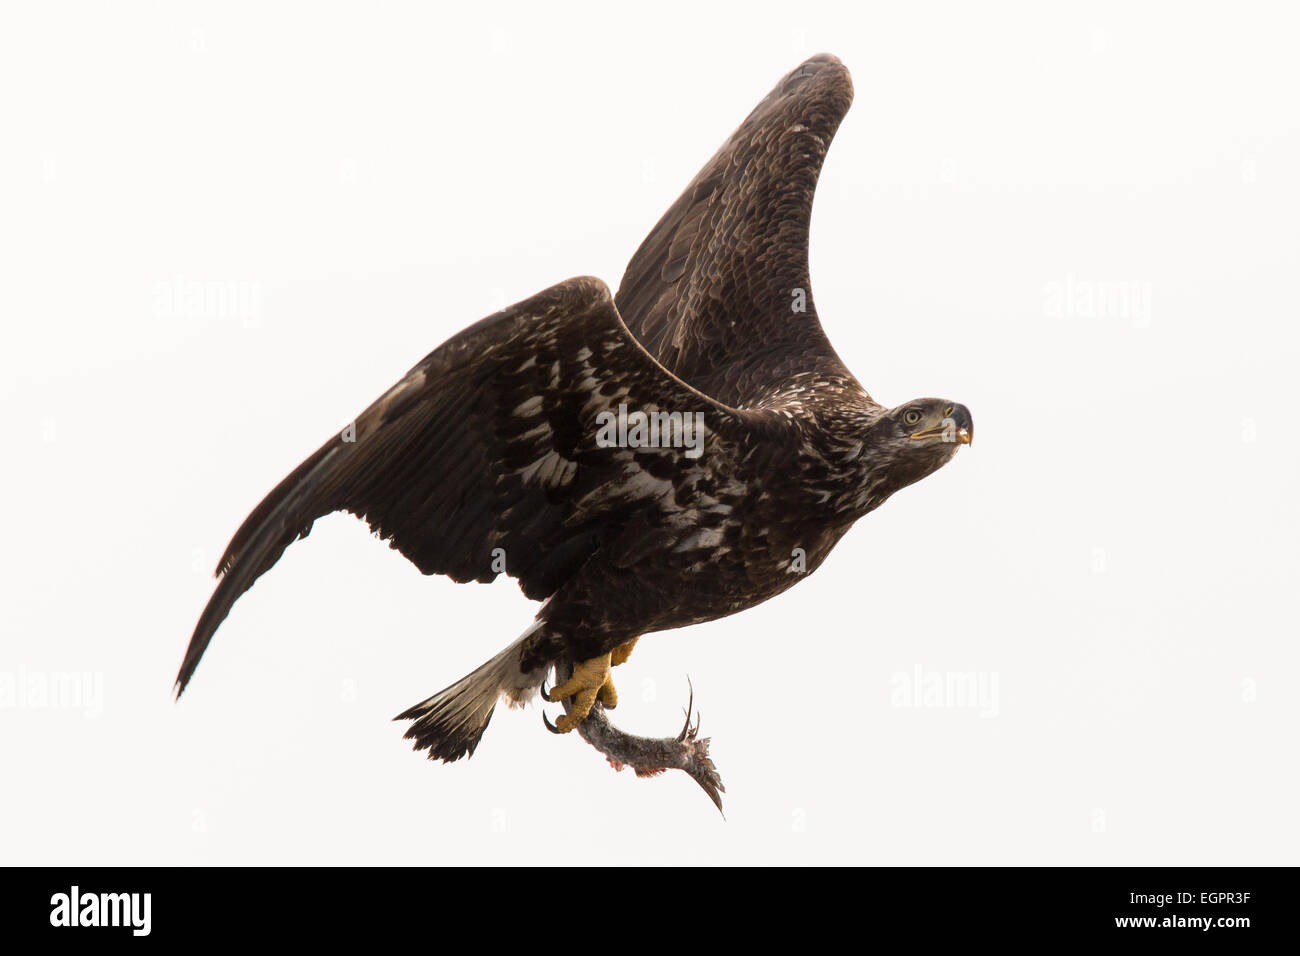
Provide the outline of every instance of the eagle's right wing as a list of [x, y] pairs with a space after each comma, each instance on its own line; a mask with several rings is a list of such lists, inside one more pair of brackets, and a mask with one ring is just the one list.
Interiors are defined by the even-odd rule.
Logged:
[[[656, 514], [658, 505], [693, 469], [727, 446], [763, 445], [757, 457], [766, 460], [792, 447], [790, 424], [784, 416], [734, 410], [705, 396], [663, 369], [634, 338], [621, 320], [604, 282], [576, 277], [475, 324], [436, 349], [371, 406], [342, 435], [325, 444], [277, 486], [243, 523], [220, 561], [218, 585], [196, 627], [177, 678], [177, 694], [184, 690], [211, 638], [236, 601], [318, 518], [340, 509], [354, 512], [426, 574], [440, 573], [462, 581], [495, 579], [494, 553], [503, 548], [506, 573], [517, 578], [528, 597], [545, 599], [605, 542], [634, 510]], [[623, 404], [630, 411], [704, 413], [703, 457], [683, 460], [683, 447], [600, 448], [598, 416]]]

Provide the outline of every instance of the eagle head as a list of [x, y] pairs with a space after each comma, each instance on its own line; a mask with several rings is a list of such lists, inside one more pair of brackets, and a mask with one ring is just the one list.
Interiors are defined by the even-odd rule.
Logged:
[[960, 446], [973, 441], [973, 420], [968, 407], [950, 400], [935, 398], [919, 398], [890, 409], [877, 419], [868, 430], [863, 457], [867, 463], [877, 502], [932, 473], [951, 460]]

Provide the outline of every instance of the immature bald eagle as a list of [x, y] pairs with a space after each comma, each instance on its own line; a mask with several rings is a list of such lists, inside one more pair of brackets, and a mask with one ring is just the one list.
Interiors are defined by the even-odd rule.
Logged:
[[179, 696], [231, 605], [320, 517], [344, 509], [360, 517], [426, 574], [444, 574], [459, 582], [492, 580], [504, 569], [531, 599], [545, 602], [523, 636], [474, 672], [402, 714], [417, 748], [448, 762], [474, 752], [500, 696], [521, 703], [538, 691], [552, 666], [574, 665], [572, 675], [545, 698], [574, 700], [557, 729], [569, 732], [586, 718], [598, 698], [607, 708], [617, 702], [609, 668], [624, 661], [639, 635], [719, 618], [763, 602], [815, 570], [849, 527], [897, 491], [943, 466], [974, 433], [969, 411], [953, 401], [923, 397], [889, 409], [873, 400], [838, 358], [819, 325], [809, 290], [807, 243], [813, 193], [826, 150], [853, 97], [849, 73], [835, 57], [820, 54], [785, 76], [711, 159], [640, 245], [614, 298], [598, 278], [572, 278], [469, 327], [439, 347], [276, 487], [239, 528], [218, 566], [219, 584], [200, 618], [177, 678]]

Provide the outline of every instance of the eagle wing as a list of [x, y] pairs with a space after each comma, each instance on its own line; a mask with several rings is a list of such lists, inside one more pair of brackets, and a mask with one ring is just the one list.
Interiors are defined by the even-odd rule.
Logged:
[[744, 406], [799, 373], [816, 373], [852, 379], [824, 335], [813, 307], [809, 285], [808, 238], [814, 190], [828, 147], [853, 98], [850, 73], [836, 57], [823, 53], [810, 59], [786, 76], [763, 100], [704, 167], [646, 238], [628, 265], [616, 296], [617, 307], [628, 327], [659, 362], [688, 383], [733, 406]]
[[598, 416], [623, 404], [630, 409], [705, 414], [704, 456], [762, 441], [773, 452], [790, 429], [783, 415], [732, 409], [698, 392], [661, 367], [625, 327], [603, 281], [586, 277], [566, 281], [471, 326], [432, 352], [336, 437], [303, 462], [258, 505], [235, 534], [218, 567], [219, 584], [199, 620], [177, 678], [178, 695], [189, 681], [209, 641], [236, 601], [320, 517], [342, 509], [358, 515], [426, 574], [441, 573], [459, 581], [490, 581], [500, 573], [499, 555], [529, 598], [544, 599], [590, 557], [627, 516], [672, 496], [674, 480], [683, 475], [682, 448], [610, 448], [597, 446]]

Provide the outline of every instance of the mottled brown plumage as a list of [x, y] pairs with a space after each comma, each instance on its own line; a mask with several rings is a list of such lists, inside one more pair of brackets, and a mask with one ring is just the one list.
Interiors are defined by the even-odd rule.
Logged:
[[[629, 329], [667, 369], [720, 402], [738, 406], [754, 405], [799, 378], [832, 380], [861, 389], [826, 339], [813, 306], [808, 267], [809, 228], [815, 188], [829, 145], [851, 103], [854, 92], [848, 71], [837, 58], [823, 54], [809, 59], [780, 82], [718, 150], [645, 239], [627, 266], [615, 302]], [[804, 310], [795, 312], [797, 291], [802, 290]]]
[[[552, 665], [595, 659], [640, 634], [710, 620], [767, 600], [817, 568], [848, 527], [895, 491], [940, 467], [971, 434], [970, 414], [960, 405], [927, 398], [890, 410], [873, 401], [836, 357], [817, 320], [809, 288], [807, 242], [813, 194], [825, 152], [853, 96], [848, 73], [835, 57], [818, 55], [784, 78], [708, 163], [648, 236], [630, 263], [616, 298], [597, 278], [573, 278], [480, 322], [440, 346], [272, 491], [242, 525], [219, 564], [220, 583], [199, 621], [176, 683], [183, 690], [213, 634], [236, 600], [318, 517], [344, 509], [358, 515], [426, 574], [445, 574], [460, 582], [513, 575], [529, 598], [546, 601], [524, 636], [479, 669], [405, 713], [416, 747], [447, 761], [473, 752], [499, 698], [528, 700]], [[602, 421], [627, 411], [699, 416], [706, 426], [695, 454], [678, 444], [603, 445]]]

